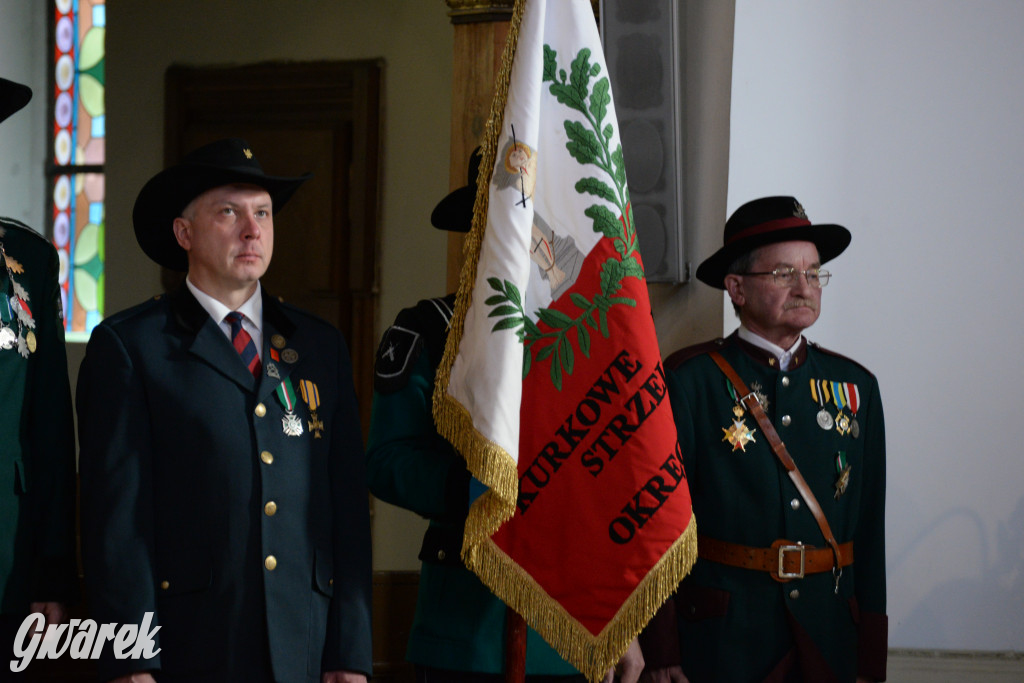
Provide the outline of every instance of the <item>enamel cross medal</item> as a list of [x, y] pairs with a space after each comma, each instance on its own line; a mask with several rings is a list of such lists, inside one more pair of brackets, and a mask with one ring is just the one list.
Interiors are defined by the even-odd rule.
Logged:
[[284, 434], [288, 436], [301, 436], [303, 432], [302, 422], [294, 412], [295, 408], [296, 395], [290, 378], [286, 378], [276, 389], [277, 396], [282, 405], [285, 410], [285, 414], [282, 418], [282, 426]]
[[746, 427], [745, 420], [741, 419], [745, 413], [745, 411], [736, 394], [735, 389], [731, 382], [727, 382], [727, 387], [730, 394], [735, 403], [732, 410], [734, 417], [732, 426], [728, 428], [722, 428], [725, 435], [721, 441], [727, 441], [733, 447], [731, 451], [740, 450], [745, 452], [745, 446], [751, 442], [756, 442], [753, 433], [757, 430]]

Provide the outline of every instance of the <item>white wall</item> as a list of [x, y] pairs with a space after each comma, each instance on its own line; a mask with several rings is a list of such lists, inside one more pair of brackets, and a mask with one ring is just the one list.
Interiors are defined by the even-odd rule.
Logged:
[[39, 231], [43, 230], [45, 198], [44, 164], [47, 152], [46, 133], [47, 116], [46, 95], [47, 78], [45, 45], [46, 41], [45, 4], [24, 2], [20, 0], [0, 0], [0, 77], [27, 85], [33, 89], [33, 97], [27, 106], [0, 124], [0, 215], [17, 219]]
[[814, 221], [843, 223], [854, 233], [852, 247], [829, 267], [836, 276], [825, 293], [822, 318], [807, 336], [862, 361], [878, 376], [886, 409], [888, 444], [888, 547], [890, 644], [895, 647], [1024, 651], [1024, 460], [1020, 388], [1024, 380], [1021, 344], [1024, 339], [1024, 228], [1024, 3], [1017, 0], [849, 0], [826, 3], [815, 0], [737, 0], [728, 211], [759, 195], [794, 194]]

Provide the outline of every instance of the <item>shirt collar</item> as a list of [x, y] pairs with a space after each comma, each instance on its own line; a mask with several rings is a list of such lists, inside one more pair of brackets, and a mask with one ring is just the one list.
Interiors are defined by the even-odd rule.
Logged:
[[[200, 290], [186, 277], [186, 285], [198, 302], [218, 324], [222, 323], [226, 315], [232, 311], [220, 301]], [[248, 321], [258, 331], [262, 332], [263, 314], [263, 308], [260, 282], [258, 280], [256, 289], [251, 297], [235, 310], [243, 314]]]
[[789, 370], [793, 364], [794, 360], [798, 358], [798, 353], [801, 349], [804, 339], [802, 334], [797, 340], [789, 349], [785, 349], [756, 334], [741, 324], [738, 330], [738, 334], [739, 338], [754, 346], [766, 351], [776, 359], [781, 370]]

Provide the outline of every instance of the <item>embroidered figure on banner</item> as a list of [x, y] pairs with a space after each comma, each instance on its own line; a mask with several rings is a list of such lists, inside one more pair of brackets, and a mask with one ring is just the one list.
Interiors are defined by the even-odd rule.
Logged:
[[[545, 44], [543, 81], [550, 82], [549, 91], [559, 103], [582, 115], [582, 120], [565, 119], [563, 123], [568, 139], [565, 146], [570, 156], [583, 166], [596, 166], [600, 177], [580, 177], [573, 186], [577, 193], [602, 199], [606, 203], [595, 203], [583, 211], [597, 233], [611, 241], [617, 255], [606, 259], [601, 268], [599, 289], [589, 297], [578, 291], [569, 293], [572, 305], [579, 311], [575, 317], [553, 307], [539, 309], [531, 316], [524, 311], [522, 294], [514, 282], [491, 277], [486, 281], [496, 293], [485, 301], [496, 321], [491, 332], [513, 331], [524, 345], [523, 376], [524, 380], [534, 366], [549, 361], [552, 384], [561, 391], [563, 374], [572, 375], [576, 350], [590, 357], [591, 329], [608, 339], [608, 312], [618, 305], [636, 306], [635, 299], [617, 295], [626, 277], [645, 277], [637, 246], [621, 144], [611, 148], [614, 126], [605, 120], [611, 100], [609, 79], [601, 75], [601, 65], [590, 61], [591, 50], [582, 48], [571, 62], [570, 73], [558, 68], [557, 52]], [[574, 284], [585, 257], [570, 236], [563, 238], [536, 215], [531, 240], [531, 258], [546, 272], [554, 303]], [[524, 196], [532, 196], [536, 175], [536, 153], [526, 145], [510, 137], [504, 147], [492, 180], [498, 188], [513, 187], [518, 175]], [[618, 216], [607, 206], [610, 202], [617, 210]], [[560, 246], [562, 238], [572, 243]]]

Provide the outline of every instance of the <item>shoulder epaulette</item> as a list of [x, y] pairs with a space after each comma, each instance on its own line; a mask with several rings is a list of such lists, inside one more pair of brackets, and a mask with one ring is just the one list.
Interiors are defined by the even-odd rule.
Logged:
[[721, 349], [725, 344], [725, 339], [721, 338], [683, 348], [674, 352], [665, 360], [664, 365], [665, 369], [672, 370], [677, 368], [687, 361], [698, 356], [703, 355], [715, 350]]
[[874, 377], [873, 373], [861, 363], [853, 359], [826, 348], [815, 342], [807, 341], [809, 346], [819, 352], [850, 362], [860, 368], [865, 372]]
[[19, 246], [24, 249], [30, 249], [41, 248], [44, 252], [49, 252], [55, 256], [56, 249], [51, 243], [49, 239], [18, 220], [5, 217], [0, 217], [0, 240], [2, 240], [9, 231], [16, 231], [18, 237], [23, 236], [29, 240], [28, 242], [18, 240]]
[[20, 221], [7, 217], [0, 217], [0, 237], [3, 237], [3, 229], [8, 228], [13, 228], [32, 236], [36, 238], [45, 244], [50, 245], [49, 241], [46, 237]]
[[454, 310], [454, 294], [444, 297], [422, 300], [413, 307], [403, 309], [396, 317], [394, 324], [386, 330], [378, 348], [375, 364], [374, 389], [381, 393], [394, 393], [405, 386], [421, 352], [426, 348], [433, 368], [439, 364], [444, 351], [448, 329]]

